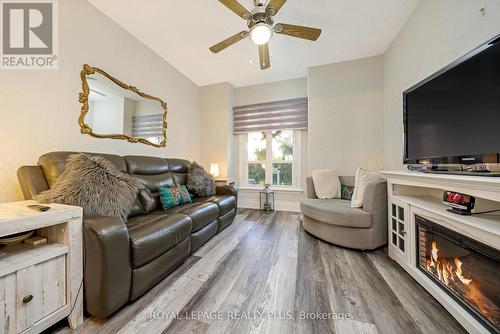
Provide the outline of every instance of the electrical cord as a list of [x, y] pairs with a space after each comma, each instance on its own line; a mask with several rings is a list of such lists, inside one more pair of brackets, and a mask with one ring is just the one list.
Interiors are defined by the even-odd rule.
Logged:
[[496, 210], [492, 210], [480, 212], [476, 212], [469, 214], [472, 215], [485, 214], [489, 213], [500, 212], [500, 209], [494, 209]]

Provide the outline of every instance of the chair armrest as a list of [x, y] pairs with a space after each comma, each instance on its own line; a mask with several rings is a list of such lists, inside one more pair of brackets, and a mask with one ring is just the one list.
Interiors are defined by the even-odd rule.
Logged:
[[84, 247], [84, 287], [86, 311], [99, 318], [105, 318], [117, 310], [129, 300], [132, 270], [130, 262], [130, 251], [128, 230], [126, 224], [118, 218], [103, 216], [85, 216], [83, 223]]
[[372, 225], [377, 225], [382, 224], [382, 226], [387, 226], [387, 183], [385, 180], [381, 180], [371, 183], [369, 183], [366, 188], [363, 203], [363, 211], [369, 212], [372, 216]]
[[313, 181], [312, 177], [306, 177], [306, 194], [307, 198], [314, 199], [318, 198], [317, 197], [317, 195], [316, 195]]
[[18, 179], [25, 199], [30, 200], [40, 193], [49, 189], [43, 170], [40, 166], [23, 166], [18, 169], [17, 174]]

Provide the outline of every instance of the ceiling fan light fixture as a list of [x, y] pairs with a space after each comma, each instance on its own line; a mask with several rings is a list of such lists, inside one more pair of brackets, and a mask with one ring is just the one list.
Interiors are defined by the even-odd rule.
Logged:
[[268, 24], [264, 23], [259, 23], [252, 27], [252, 28], [250, 32], [250, 37], [253, 42], [257, 45], [262, 45], [268, 43], [271, 38], [273, 33], [272, 29]]

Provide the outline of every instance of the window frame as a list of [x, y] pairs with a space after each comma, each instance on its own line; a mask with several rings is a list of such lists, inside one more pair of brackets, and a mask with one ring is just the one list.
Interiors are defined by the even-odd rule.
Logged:
[[[265, 164], [265, 183], [269, 183], [273, 189], [278, 190], [282, 189], [287, 190], [299, 189], [301, 184], [301, 172], [300, 168], [301, 164], [301, 141], [302, 131], [298, 129], [275, 129], [277, 130], [255, 131], [254, 132], [266, 132], [266, 161], [248, 161], [248, 154], [247, 144], [248, 140], [248, 133], [243, 133], [239, 134], [239, 179], [240, 185], [246, 188], [262, 189], [262, 185], [258, 184], [248, 184], [248, 164], [263, 163]], [[272, 131], [280, 131], [291, 130], [293, 133], [293, 141], [292, 145], [293, 149], [293, 156], [292, 161], [274, 161], [272, 158]], [[292, 165], [292, 186], [274, 185], [272, 183], [273, 164], [277, 163], [288, 163]]]

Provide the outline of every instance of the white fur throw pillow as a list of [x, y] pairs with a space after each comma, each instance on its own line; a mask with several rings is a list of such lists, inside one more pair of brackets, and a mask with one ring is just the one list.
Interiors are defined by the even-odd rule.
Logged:
[[84, 215], [97, 215], [117, 217], [125, 221], [137, 197], [139, 182], [133, 177], [120, 171], [110, 162], [104, 158], [99, 156], [92, 156], [85, 154], [75, 154], [68, 157], [66, 167], [64, 171], [56, 180], [51, 189], [43, 192], [36, 196], [35, 199], [43, 203], [55, 203], [79, 206], [83, 208]]
[[212, 196], [216, 194], [216, 185], [213, 176], [204, 170], [202, 166], [196, 162], [193, 162], [188, 172], [186, 185], [189, 191], [199, 197], [203, 197]]
[[370, 183], [378, 181], [380, 178], [379, 172], [366, 170], [362, 168], [358, 168], [355, 179], [355, 184], [353, 193], [351, 201], [351, 207], [355, 208], [359, 208], [363, 207], [363, 202], [367, 185]]
[[337, 171], [329, 169], [322, 170], [312, 170], [312, 177], [315, 191], [317, 198], [321, 199], [325, 199], [340, 198], [340, 193], [341, 185]]

